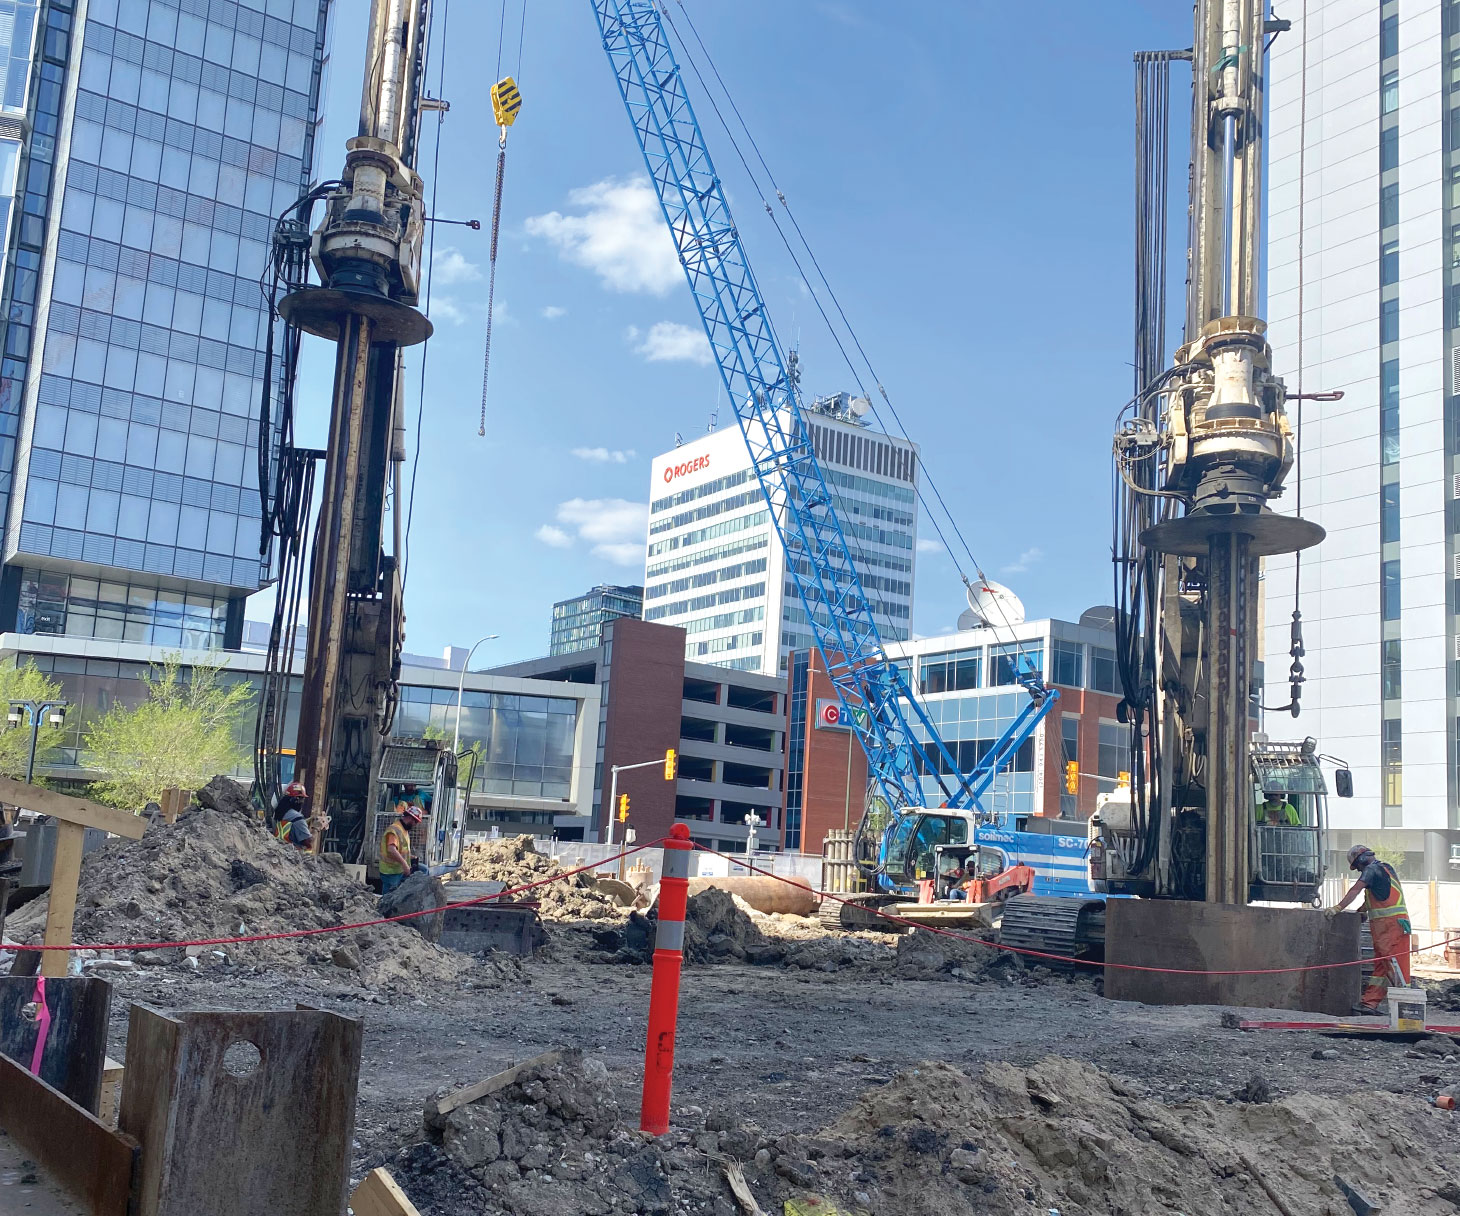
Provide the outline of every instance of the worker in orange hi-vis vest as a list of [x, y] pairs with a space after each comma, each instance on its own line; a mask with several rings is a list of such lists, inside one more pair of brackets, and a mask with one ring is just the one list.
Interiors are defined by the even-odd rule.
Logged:
[[1360, 875], [1340, 903], [1325, 912], [1330, 917], [1343, 911], [1362, 894], [1364, 899], [1364, 912], [1369, 921], [1374, 954], [1374, 963], [1355, 1013], [1374, 1014], [1381, 1012], [1390, 983], [1408, 987], [1411, 975], [1411, 925], [1400, 882], [1393, 866], [1377, 859], [1372, 849], [1360, 844], [1352, 847], [1348, 853], [1349, 866]]

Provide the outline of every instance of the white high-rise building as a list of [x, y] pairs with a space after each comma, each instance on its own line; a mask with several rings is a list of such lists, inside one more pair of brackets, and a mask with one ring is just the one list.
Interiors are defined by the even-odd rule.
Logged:
[[[1306, 26], [1297, 8], [1284, 8], [1294, 27], [1276, 38], [1271, 58], [1268, 313], [1277, 369], [1292, 393], [1343, 390], [1342, 401], [1300, 404], [1302, 462], [1277, 508], [1302, 513], [1327, 529], [1327, 540], [1301, 557], [1301, 607], [1307, 653], [1301, 718], [1267, 715], [1273, 738], [1314, 735], [1323, 750], [1353, 765], [1355, 798], [1330, 802], [1333, 853], [1359, 840], [1403, 857], [1405, 876], [1447, 879], [1460, 875], [1457, 805], [1457, 557], [1460, 352], [1460, 5], [1451, 0], [1308, 0]], [[1268, 560], [1265, 585], [1265, 704], [1285, 702], [1295, 566], [1292, 556]]]
[[[784, 671], [789, 651], [814, 646], [814, 638], [793, 583], [788, 578], [784, 555], [739, 428], [726, 427], [658, 456], [652, 463], [643, 618], [687, 629], [686, 658], [766, 674]], [[917, 446], [867, 428], [841, 394], [806, 407], [806, 423], [883, 641], [900, 641], [910, 637], [916, 542]]]

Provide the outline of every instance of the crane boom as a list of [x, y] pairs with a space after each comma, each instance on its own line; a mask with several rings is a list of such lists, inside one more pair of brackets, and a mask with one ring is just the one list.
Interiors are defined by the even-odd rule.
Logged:
[[[976, 805], [971, 775], [963, 773], [893, 662], [887, 655], [806, 427], [794, 376], [790, 373], [681, 77], [654, 0], [592, 0], [602, 39], [728, 396], [750, 451], [753, 467], [788, 559], [786, 563], [838, 696], [868, 757], [870, 776], [892, 808], [923, 805], [920, 773], [953, 773], [955, 785], [943, 784], [949, 806]], [[928, 745], [916, 738], [914, 722], [927, 732]]]

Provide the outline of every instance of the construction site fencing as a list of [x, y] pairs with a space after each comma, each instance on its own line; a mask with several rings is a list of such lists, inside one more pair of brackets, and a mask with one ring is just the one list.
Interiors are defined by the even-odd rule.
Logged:
[[[1413, 934], [1419, 948], [1431, 948], [1449, 939], [1460, 938], [1460, 882], [1405, 880], [1403, 886]], [[1351, 884], [1353, 875], [1337, 876], [1330, 873], [1323, 882], [1323, 906], [1332, 906], [1341, 900]]]

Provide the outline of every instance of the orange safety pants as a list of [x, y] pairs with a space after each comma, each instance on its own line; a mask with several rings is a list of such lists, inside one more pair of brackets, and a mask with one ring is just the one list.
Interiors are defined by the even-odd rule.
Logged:
[[1361, 1003], [1368, 1009], [1379, 1009], [1384, 1002], [1390, 985], [1408, 986], [1411, 976], [1411, 943], [1407, 918], [1398, 916], [1374, 918], [1369, 922], [1375, 960], [1361, 997]]

